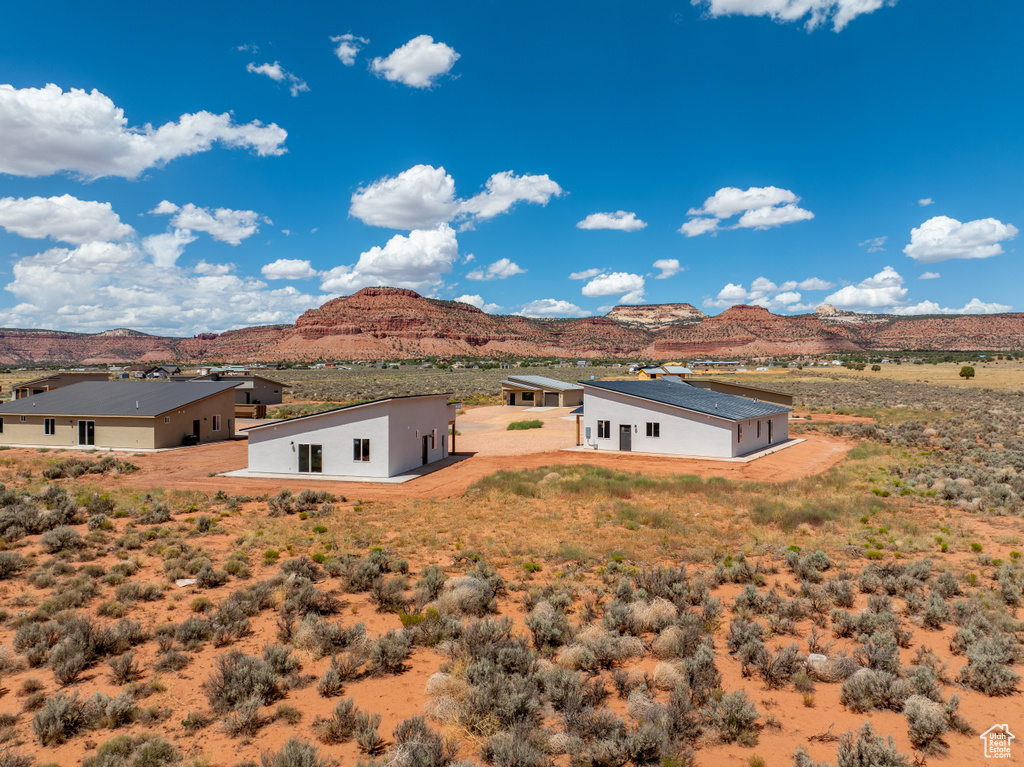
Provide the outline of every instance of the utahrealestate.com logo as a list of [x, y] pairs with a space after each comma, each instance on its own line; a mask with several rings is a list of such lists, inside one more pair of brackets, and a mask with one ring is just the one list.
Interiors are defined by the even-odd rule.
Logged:
[[991, 727], [979, 736], [984, 742], [984, 757], [995, 759], [1011, 759], [1011, 743], [1015, 738], [1006, 724], [998, 724]]

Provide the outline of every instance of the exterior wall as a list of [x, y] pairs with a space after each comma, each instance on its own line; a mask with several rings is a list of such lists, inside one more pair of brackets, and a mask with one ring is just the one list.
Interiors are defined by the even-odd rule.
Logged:
[[[515, 395], [515, 406], [535, 406], [538, 401], [543, 401], [543, 392], [530, 390], [502, 387], [502, 405], [509, 405], [511, 393]], [[532, 394], [535, 399], [524, 403], [523, 400], [523, 393]]]
[[[641, 452], [718, 457], [734, 457], [735, 424], [725, 420], [686, 411], [672, 406], [646, 401], [609, 391], [592, 389], [587, 391], [584, 406], [584, 436], [590, 428], [590, 440], [584, 438], [584, 444], [602, 450], [619, 450], [619, 426], [626, 423], [633, 427], [631, 450]], [[610, 436], [606, 439], [597, 437], [597, 423], [600, 419], [610, 421]], [[661, 435], [657, 438], [646, 436], [646, 422], [659, 422]]]
[[[738, 423], [742, 428], [742, 442], [738, 442], [736, 438], [737, 430], [735, 423], [732, 428], [733, 438], [733, 456], [741, 456], [758, 450], [768, 446], [768, 420], [773, 422], [773, 433], [772, 444], [779, 444], [788, 440], [788, 412], [775, 415], [746, 420]], [[757, 422], [761, 422], [761, 437], [757, 436]]]
[[[258, 378], [254, 378], [252, 389], [236, 389], [236, 403], [246, 404], [246, 392], [250, 394], [250, 402], [268, 405], [279, 404], [283, 403], [283, 389], [281, 384]], [[221, 378], [220, 380], [230, 380], [230, 378]]]
[[428, 464], [447, 457], [449, 449], [448, 423], [450, 419], [445, 397], [395, 400], [388, 403], [390, 414], [389, 441], [389, 476], [399, 475], [423, 465], [422, 456], [422, 438], [436, 432], [433, 440], [428, 440]]
[[[386, 477], [397, 475], [421, 465], [422, 436], [437, 428], [435, 446], [429, 449], [428, 461], [433, 462], [447, 456], [448, 443], [447, 428], [449, 417], [445, 396], [426, 399], [394, 400], [373, 405], [342, 410], [314, 417], [285, 421], [249, 431], [249, 471], [305, 476], [298, 472], [298, 444], [321, 444], [323, 448], [323, 474], [339, 476]], [[353, 439], [370, 439], [370, 461], [353, 461]]]
[[0, 444], [17, 445], [35, 445], [49, 447], [79, 447], [78, 436], [78, 420], [94, 420], [94, 448], [152, 449], [154, 445], [154, 418], [55, 416], [55, 435], [44, 435], [44, 415], [26, 415], [24, 423], [18, 414], [4, 414], [3, 419], [3, 432], [0, 436]]
[[576, 407], [583, 403], [583, 392], [581, 388], [580, 390], [565, 391], [561, 393], [561, 407]]
[[[205, 443], [225, 440], [234, 438], [234, 391], [229, 389], [180, 409], [163, 414], [155, 419], [154, 447], [160, 448], [182, 446], [184, 435], [191, 435], [193, 431], [193, 420], [200, 420], [200, 443]], [[213, 431], [213, 414], [221, 415], [221, 431]], [[165, 418], [169, 418], [170, 422], [165, 424]]]
[[[317, 417], [282, 422], [248, 432], [248, 469], [253, 471], [306, 476], [298, 471], [298, 444], [321, 444], [323, 448], [323, 471], [324, 475], [379, 477], [389, 476], [388, 447], [388, 415], [385, 409], [358, 408]], [[370, 462], [353, 461], [353, 440], [357, 438], [370, 440]]]

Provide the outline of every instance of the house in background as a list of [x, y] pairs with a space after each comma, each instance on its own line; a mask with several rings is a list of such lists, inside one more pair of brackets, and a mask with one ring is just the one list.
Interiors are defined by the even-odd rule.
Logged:
[[15, 400], [36, 395], [60, 388], [84, 382], [91, 382], [108, 381], [108, 374], [102, 370], [93, 372], [61, 372], [41, 377], [15, 385], [13, 388]]
[[234, 435], [234, 386], [230, 383], [196, 382], [177, 384], [143, 384], [106, 381], [80, 383], [0, 405], [0, 444], [40, 447], [88, 447], [137, 450], [162, 448], [232, 439]]
[[240, 418], [266, 418], [266, 406], [281, 404], [283, 400], [283, 390], [291, 385], [256, 374], [231, 374], [220, 372], [213, 372], [194, 377], [186, 376], [175, 376], [171, 379], [177, 382], [186, 381], [214, 381], [235, 383], [235, 415]]
[[447, 458], [454, 447], [455, 405], [447, 405], [448, 393], [389, 398], [312, 414], [246, 429], [248, 437], [248, 471], [299, 476], [317, 475], [386, 478], [403, 474], [422, 466]]
[[592, 381], [582, 382], [585, 393], [583, 417], [585, 445], [593, 449], [725, 458], [738, 457], [788, 440], [788, 411], [785, 407], [664, 380]]
[[523, 375], [521, 376], [508, 376], [501, 383], [502, 404], [512, 406], [559, 407], [574, 407], [583, 403], [583, 388], [578, 384], [565, 382], [543, 376]]
[[659, 366], [647, 366], [639, 369], [637, 373], [638, 377], [638, 380], [655, 380], [661, 376], [665, 375], [665, 371]]

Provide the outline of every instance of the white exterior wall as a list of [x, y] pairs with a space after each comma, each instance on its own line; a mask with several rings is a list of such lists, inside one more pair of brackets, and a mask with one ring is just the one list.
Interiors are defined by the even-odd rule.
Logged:
[[[619, 426], [627, 423], [633, 427], [631, 451], [641, 452], [718, 457], [734, 457], [735, 426], [732, 422], [686, 411], [676, 407], [639, 399], [607, 390], [587, 389], [584, 404], [584, 436], [590, 428], [590, 440], [584, 438], [584, 445], [602, 450], [619, 450]], [[600, 419], [610, 421], [610, 433], [608, 439], [597, 439], [597, 423]], [[646, 437], [646, 422], [660, 422], [660, 437]]]
[[[749, 419], [738, 423], [742, 426], [742, 443], [735, 443], [736, 425], [733, 425], [734, 445], [734, 456], [740, 456], [764, 448], [768, 446], [768, 420], [774, 423], [772, 444], [778, 444], [788, 440], [788, 413], [782, 413], [771, 416], [765, 416], [758, 419]], [[757, 436], [757, 422], [761, 421], [761, 437]]]
[[390, 401], [390, 427], [389, 476], [399, 475], [422, 465], [422, 438], [436, 432], [433, 440], [428, 440], [428, 463], [447, 458], [449, 449], [447, 396]]
[[[390, 401], [277, 423], [248, 432], [248, 469], [252, 471], [307, 476], [298, 472], [298, 444], [321, 444], [323, 448], [323, 474], [341, 476], [386, 477], [397, 475], [421, 465], [422, 443], [417, 440], [416, 431], [429, 434], [430, 429], [437, 429], [436, 447], [429, 451], [428, 463], [448, 456], [447, 426], [449, 421], [445, 395], [437, 397]], [[353, 461], [353, 440], [370, 439], [370, 461]]]

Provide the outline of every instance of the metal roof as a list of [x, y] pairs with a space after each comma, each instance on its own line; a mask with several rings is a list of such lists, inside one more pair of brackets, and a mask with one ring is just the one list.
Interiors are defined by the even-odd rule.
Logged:
[[165, 383], [131, 383], [106, 381], [78, 383], [0, 405], [0, 414], [63, 416], [91, 416], [154, 417], [185, 406], [235, 387], [234, 383], [201, 382]]
[[506, 376], [510, 382], [517, 383], [522, 383], [542, 389], [560, 391], [577, 391], [581, 388], [578, 384], [561, 381], [547, 377], [531, 375], [515, 376], [510, 376]]
[[664, 365], [663, 368], [667, 373], [675, 375], [690, 375], [693, 371], [688, 367], [680, 365]]
[[542, 391], [539, 387], [528, 385], [517, 381], [503, 380], [500, 385], [505, 388], [513, 388], [518, 390], [522, 390], [534, 392]]
[[585, 388], [591, 387], [634, 397], [716, 417], [735, 422], [789, 412], [789, 408], [773, 404], [689, 386], [681, 386], [672, 382], [657, 379], [648, 381], [633, 380], [627, 381], [595, 381], [581, 382]]
[[240, 430], [245, 432], [266, 428], [284, 423], [291, 423], [296, 421], [326, 416], [344, 411], [348, 411], [375, 406], [394, 401], [420, 398], [439, 397], [450, 397], [451, 393], [408, 395], [390, 397], [367, 402], [345, 405], [327, 410], [275, 421], [265, 424], [259, 424]]
[[73, 379], [79, 377], [89, 376], [94, 377], [98, 374], [107, 375], [104, 371], [72, 371], [68, 372], [59, 372], [15, 384], [12, 388], [17, 389], [52, 380], [64, 378]]

